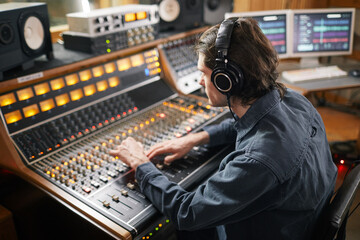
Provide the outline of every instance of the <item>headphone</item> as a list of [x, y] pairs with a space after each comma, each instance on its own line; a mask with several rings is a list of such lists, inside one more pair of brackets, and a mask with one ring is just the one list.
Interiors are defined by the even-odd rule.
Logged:
[[232, 33], [235, 23], [238, 18], [230, 18], [224, 20], [221, 24], [218, 31], [216, 40], [215, 41], [215, 45], [217, 52], [215, 68], [214, 69], [211, 76], [211, 80], [217, 90], [223, 94], [230, 96], [232, 91], [236, 88], [241, 89], [243, 85], [244, 78], [241, 69], [234, 63], [230, 61], [227, 57], [229, 47]]

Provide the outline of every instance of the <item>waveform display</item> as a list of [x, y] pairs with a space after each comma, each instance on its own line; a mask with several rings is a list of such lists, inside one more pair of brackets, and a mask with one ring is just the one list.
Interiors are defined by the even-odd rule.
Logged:
[[287, 53], [286, 31], [286, 16], [285, 14], [282, 14], [278, 15], [272, 15], [254, 16], [250, 16], [258, 22], [259, 26], [268, 39], [270, 40], [275, 49], [279, 54], [283, 54]]
[[319, 33], [321, 32], [317, 32], [313, 34], [314, 37], [319, 38], [320, 36], [325, 37], [339, 37], [348, 36], [348, 33], [346, 32], [327, 32]]
[[350, 40], [347, 38], [332, 38], [326, 39], [327, 38], [323, 39], [313, 39], [313, 43], [321, 43], [336, 42], [347, 42]]
[[332, 13], [324, 12], [320, 13], [298, 13], [294, 14], [294, 24], [293, 29], [294, 33], [293, 44], [293, 49], [295, 53], [306, 52], [336, 52], [349, 51], [350, 46], [352, 22], [351, 23], [352, 16], [352, 12]]

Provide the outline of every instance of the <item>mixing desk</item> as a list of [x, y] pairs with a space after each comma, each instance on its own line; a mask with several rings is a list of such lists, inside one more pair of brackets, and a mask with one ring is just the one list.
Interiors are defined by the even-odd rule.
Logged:
[[[109, 155], [109, 150], [114, 149], [121, 141], [130, 136], [141, 142], [146, 149], [158, 142], [179, 137], [200, 129], [204, 126], [224, 118], [227, 113], [226, 108], [214, 108], [207, 104], [207, 100], [196, 97], [181, 96], [173, 92], [160, 76], [161, 70], [157, 48], [148, 51], [95, 66], [8, 92], [0, 96], [1, 117], [11, 140], [22, 160], [23, 165], [32, 172], [30, 181], [47, 181], [57, 190], [43, 189], [59, 198], [63, 199], [64, 203], [76, 209], [82, 209], [67, 198], [71, 196], [130, 233], [132, 237], [138, 237], [145, 234], [145, 230], [160, 214], [140, 191], [134, 178], [134, 171], [120, 160]], [[156, 157], [152, 163], [170, 179], [187, 189], [192, 189], [218, 167], [219, 162], [227, 152], [227, 148], [209, 149], [205, 147], [197, 147], [182, 159], [168, 165], [163, 165], [163, 156]], [[117, 238], [126, 238], [112, 229], [107, 230]], [[90, 219], [100, 225], [105, 224], [89, 214]], [[40, 180], [34, 180], [40, 176]]]

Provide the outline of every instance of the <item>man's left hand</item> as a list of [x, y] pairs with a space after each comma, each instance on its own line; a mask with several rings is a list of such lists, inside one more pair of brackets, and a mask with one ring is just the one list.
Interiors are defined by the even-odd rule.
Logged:
[[117, 157], [123, 162], [128, 165], [132, 168], [136, 169], [139, 165], [149, 162], [150, 162], [149, 158], [145, 155], [143, 145], [139, 142], [137, 142], [134, 138], [130, 137], [128, 137], [128, 138], [121, 142], [122, 143], [118, 146], [117, 146], [116, 150], [112, 150], [108, 153], [111, 155]]

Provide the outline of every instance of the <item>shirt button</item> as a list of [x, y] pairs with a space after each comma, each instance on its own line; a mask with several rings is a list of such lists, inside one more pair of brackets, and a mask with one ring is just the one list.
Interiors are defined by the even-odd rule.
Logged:
[[312, 128], [311, 137], [314, 137], [315, 136], [317, 132], [317, 128], [313, 126]]

